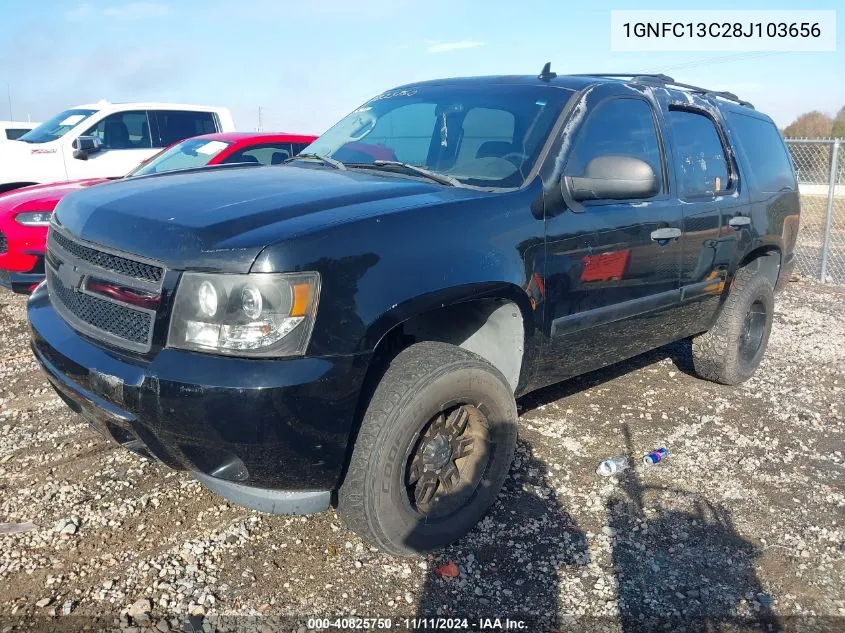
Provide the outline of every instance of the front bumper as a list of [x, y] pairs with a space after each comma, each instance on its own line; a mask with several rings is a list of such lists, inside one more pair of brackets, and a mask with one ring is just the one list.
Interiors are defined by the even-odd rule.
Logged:
[[142, 358], [98, 345], [73, 330], [52, 308], [45, 285], [32, 294], [27, 307], [34, 355], [63, 400], [103, 433], [131, 450], [151, 455], [173, 468], [192, 471], [206, 486], [239, 504], [274, 512], [312, 512], [327, 508], [330, 494], [340, 483], [360, 392], [370, 355], [276, 360], [247, 360], [164, 348], [152, 358]]
[[0, 266], [0, 286], [4, 287], [17, 293], [25, 294], [30, 292], [45, 278], [44, 269], [44, 260], [43, 255], [38, 255], [34, 266], [27, 272], [19, 272], [7, 270]]
[[27, 227], [19, 225], [10, 217], [0, 214], [0, 281], [0, 285], [19, 293], [27, 293], [36, 285], [44, 279], [44, 255], [47, 227]]

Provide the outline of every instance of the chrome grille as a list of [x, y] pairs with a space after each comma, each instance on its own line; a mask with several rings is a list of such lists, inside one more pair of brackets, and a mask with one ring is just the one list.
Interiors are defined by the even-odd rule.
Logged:
[[51, 225], [48, 237], [45, 271], [51, 302], [62, 317], [75, 329], [89, 336], [132, 351], [145, 352], [151, 348], [153, 331], [156, 314], [155, 310], [128, 304], [120, 299], [91, 292], [88, 288], [89, 279], [141, 293], [160, 293], [165, 269], [150, 262], [139, 261], [117, 253], [104, 251], [93, 245], [84, 244]]
[[131, 278], [140, 279], [152, 282], [161, 282], [163, 275], [163, 268], [140, 262], [91, 248], [72, 241], [64, 235], [55, 231], [51, 231], [51, 239], [68, 252], [77, 258], [97, 266]]
[[7, 239], [5, 235], [1, 232], [0, 233], [0, 254], [4, 254], [7, 252], [8, 248]]

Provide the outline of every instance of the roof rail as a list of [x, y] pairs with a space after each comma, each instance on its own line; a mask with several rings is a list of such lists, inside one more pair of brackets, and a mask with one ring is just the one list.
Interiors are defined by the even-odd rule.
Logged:
[[645, 83], [652, 82], [662, 84], [674, 84], [675, 82], [673, 78], [667, 75], [663, 74], [635, 73], [580, 73], [573, 76], [608, 78], [629, 78], [640, 83]]
[[639, 83], [657, 83], [685, 89], [700, 94], [718, 97], [732, 101], [744, 106], [754, 109], [754, 107], [751, 103], [740, 98], [733, 93], [726, 91], [717, 91], [697, 86], [676, 81], [670, 76], [663, 74], [633, 73], [581, 73], [574, 76], [617, 78], [629, 78], [633, 81]]

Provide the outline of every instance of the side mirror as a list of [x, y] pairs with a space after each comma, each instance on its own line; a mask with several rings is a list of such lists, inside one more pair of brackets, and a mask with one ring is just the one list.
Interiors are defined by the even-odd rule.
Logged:
[[73, 157], [80, 160], [87, 160], [90, 154], [99, 152], [102, 148], [102, 143], [99, 138], [90, 136], [79, 136], [73, 143], [74, 152], [73, 153]]
[[565, 176], [569, 195], [577, 202], [591, 199], [607, 199], [620, 200], [650, 198], [658, 193], [658, 182], [653, 169], [646, 161], [630, 156], [607, 155], [594, 158], [587, 165], [584, 176]]

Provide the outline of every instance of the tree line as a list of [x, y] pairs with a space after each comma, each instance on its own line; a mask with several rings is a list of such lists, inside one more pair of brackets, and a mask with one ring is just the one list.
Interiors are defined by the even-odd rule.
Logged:
[[834, 117], [820, 111], [813, 111], [801, 114], [789, 125], [782, 130], [782, 134], [786, 138], [845, 138], [845, 106], [843, 106]]

